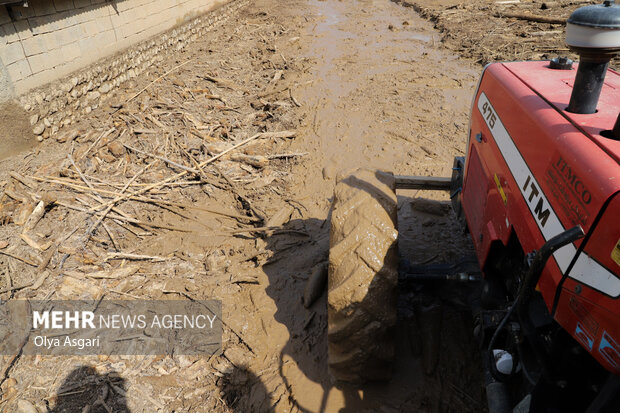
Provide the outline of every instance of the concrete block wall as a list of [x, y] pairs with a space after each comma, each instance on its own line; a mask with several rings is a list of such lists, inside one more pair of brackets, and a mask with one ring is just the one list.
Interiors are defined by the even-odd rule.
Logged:
[[27, 8], [20, 5], [0, 6], [0, 102], [23, 94], [28, 91], [53, 81], [103, 58], [114, 54], [219, 6], [229, 0], [29, 0]]
[[[29, 120], [33, 128], [33, 133], [41, 140], [54, 136], [60, 139], [63, 135], [60, 131], [66, 126], [74, 123], [83, 115], [89, 113], [109, 98], [111, 91], [128, 80], [135, 78], [158, 62], [163, 60], [167, 54], [183, 48], [217, 26], [222, 24], [239, 9], [247, 5], [252, 0], [229, 0], [221, 6], [217, 6], [211, 11], [192, 18], [193, 12], [189, 14], [189, 20], [162, 33], [158, 33], [109, 57], [101, 59], [85, 67], [77, 68], [67, 75], [21, 94], [13, 98], [28, 112]], [[0, 89], [2, 86], [3, 67], [0, 63]], [[187, 17], [183, 16], [181, 22]]]

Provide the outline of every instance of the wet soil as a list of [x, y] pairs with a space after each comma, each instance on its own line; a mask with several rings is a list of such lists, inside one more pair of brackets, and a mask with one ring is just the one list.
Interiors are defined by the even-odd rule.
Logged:
[[[470, 57], [482, 64], [498, 61], [529, 60], [546, 60], [561, 56], [567, 56], [574, 60], [578, 60], [578, 56], [569, 49], [565, 42], [565, 21], [576, 8], [603, 2], [587, 0], [533, 0], [499, 1], [473, 0], [465, 2], [458, 0], [393, 0], [403, 5], [412, 7], [424, 17], [433, 22], [435, 27], [442, 33], [445, 46], [465, 57]], [[620, 58], [616, 57], [609, 66], [616, 70], [620, 70]], [[531, 17], [558, 20], [552, 23], [532, 20]]]
[[29, 115], [22, 107], [15, 103], [10, 102], [8, 103], [0, 104], [0, 160], [10, 157], [33, 148], [37, 143], [28, 119]]
[[[0, 161], [0, 244], [3, 250], [33, 262], [49, 256], [45, 277], [33, 266], [0, 253], [0, 291], [34, 282], [37, 288], [19, 288], [0, 294], [1, 299], [66, 297], [103, 294], [108, 298], [213, 298], [223, 300], [223, 355], [208, 357], [111, 356], [107, 357], [4, 357], [0, 366], [1, 411], [14, 411], [20, 399], [57, 411], [80, 411], [84, 404], [92, 405], [92, 411], [106, 410], [81, 394], [107, 394], [109, 405], [119, 410], [177, 412], [347, 412], [378, 411], [479, 412], [485, 410], [483, 385], [469, 313], [459, 286], [450, 286], [455, 295], [411, 288], [401, 290], [395, 377], [389, 382], [359, 386], [334, 384], [327, 371], [326, 294], [307, 310], [300, 301], [313, 268], [327, 261], [329, 238], [329, 211], [336, 177], [341, 170], [360, 167], [375, 168], [406, 175], [451, 175], [453, 156], [464, 155], [470, 100], [481, 66], [443, 46], [441, 34], [414, 10], [388, 0], [296, 0], [290, 1], [256, 0], [228, 22], [184, 50], [163, 56], [158, 67], [112, 94], [102, 106], [61, 134], [59, 142], [48, 139], [31, 151]], [[415, 211], [411, 200], [419, 197], [446, 202], [448, 194], [422, 191], [398, 191], [400, 255], [415, 263], [449, 261], [472, 253], [470, 243], [448, 211], [440, 216]], [[178, 166], [152, 158], [113, 143], [117, 141], [192, 168], [255, 133], [293, 130], [294, 138], [259, 139], [238, 152], [245, 157], [234, 156], [206, 165], [202, 174], [190, 174], [171, 187], [157, 187], [149, 193], [150, 203], [122, 202], [116, 211], [139, 220], [141, 225], [109, 220], [83, 245], [81, 235], [96, 218], [66, 206], [90, 208], [109, 198], [138, 173], [130, 189], [158, 182], [182, 171]], [[156, 256], [157, 260], [139, 261], [140, 271], [122, 280], [71, 280], [66, 274], [110, 270], [126, 263], [106, 257], [119, 252]], [[33, 233], [40, 245], [51, 241], [50, 254], [26, 244], [20, 236], [19, 216], [45, 193], [60, 202], [51, 205]], [[156, 83], [136, 99], [128, 99], [169, 70], [188, 60], [194, 60]], [[66, 156], [70, 154], [96, 190], [89, 190]], [[156, 200], [177, 202], [163, 209]], [[8, 175], [16, 170], [25, 180]]]
[[[469, 103], [477, 75], [475, 66], [440, 48], [440, 37], [430, 25], [410, 10], [388, 1], [363, 1], [352, 4], [334, 1], [309, 2], [309, 14], [316, 19], [305, 36], [308, 45], [303, 51], [311, 60], [312, 66], [302, 87], [294, 92], [303, 104], [305, 133], [308, 137], [297, 142], [311, 155], [303, 165], [303, 184], [292, 189], [298, 199], [305, 203], [312, 221], [323, 223], [327, 215], [336, 175], [339, 171], [360, 167], [376, 168], [406, 175], [450, 175], [452, 156], [462, 155], [466, 133]], [[326, 354], [308, 349], [325, 346], [325, 304], [321, 299], [312, 309], [316, 314], [310, 333], [302, 330], [307, 319], [299, 317], [302, 307], [292, 301], [278, 304], [277, 320], [281, 320], [294, 335], [282, 352], [286, 354], [284, 372], [298, 406], [304, 411], [412, 411], [482, 410], [480, 375], [476, 363], [476, 352], [467, 329], [467, 313], [461, 308], [448, 306], [444, 318], [440, 367], [430, 376], [424, 375], [419, 354], [415, 354], [407, 333], [409, 327], [405, 313], [400, 323], [396, 375], [390, 383], [364, 386], [334, 386], [326, 373]], [[446, 200], [445, 194], [415, 192], [399, 194], [399, 243], [401, 255], [415, 262], [451, 260], [472, 250], [450, 217], [439, 218], [415, 213], [410, 207], [410, 198], [419, 196]], [[277, 274], [297, 269], [301, 271], [318, 260], [300, 260], [297, 255], [314, 257], [316, 249], [305, 247], [283, 260], [266, 272]], [[323, 259], [328, 238], [327, 225], [315, 233], [320, 239], [319, 259]], [[295, 337], [305, 338], [308, 334], [319, 334], [312, 347], [301, 345]]]

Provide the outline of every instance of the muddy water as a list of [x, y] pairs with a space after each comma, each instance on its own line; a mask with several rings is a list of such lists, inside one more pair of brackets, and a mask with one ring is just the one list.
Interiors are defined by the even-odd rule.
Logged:
[[16, 103], [5, 103], [0, 105], [0, 161], [33, 148], [37, 143], [28, 120], [29, 114]]
[[[371, 0], [352, 2], [322, 1], [312, 0], [311, 4], [315, 9], [320, 20], [310, 33], [313, 39], [308, 55], [317, 62], [311, 84], [302, 92], [308, 106], [312, 108], [309, 125], [316, 138], [311, 142], [324, 160], [328, 170], [364, 166], [394, 170], [396, 165], [402, 165], [411, 161], [410, 150], [415, 150], [415, 146], [406, 143], [416, 141], [419, 133], [433, 135], [434, 131], [423, 130], [416, 121], [418, 117], [431, 113], [435, 116], [441, 116], [442, 107], [450, 111], [450, 106], [457, 107], [460, 111], [469, 105], [470, 89], [459, 81], [442, 82], [444, 77], [463, 79], [464, 75], [475, 75], [446, 51], [438, 51], [439, 35], [424, 21], [415, 16], [413, 12], [386, 0]], [[435, 90], [415, 93], [417, 88], [430, 88]]]
[[[317, 149], [326, 160], [326, 168], [344, 168], [365, 165], [371, 167], [389, 167], [392, 162], [404, 159], [402, 151], [385, 141], [382, 135], [385, 124], [389, 124], [390, 120], [373, 110], [378, 98], [383, 99], [383, 85], [373, 84], [376, 76], [395, 72], [402, 63], [395, 62], [394, 57], [420, 55], [425, 49], [430, 35], [406, 31], [391, 33], [388, 27], [400, 28], [403, 20], [389, 12], [396, 8], [385, 1], [359, 2], [352, 7], [345, 2], [313, 1], [320, 19], [314, 31], [317, 40], [312, 44], [309, 56], [317, 61], [317, 67], [313, 77], [315, 81], [304, 94], [310, 106], [314, 108], [311, 126], [316, 136]], [[399, 43], [403, 46], [387, 52]], [[365, 99], [359, 99], [359, 95], [363, 95]]]
[[[308, 0], [312, 15], [302, 39], [304, 54], [313, 61], [312, 69], [295, 93], [305, 112], [305, 123], [299, 149], [308, 153], [294, 196], [308, 206], [310, 215], [321, 223], [326, 218], [336, 176], [340, 171], [361, 167], [376, 168], [406, 175], [450, 175], [453, 156], [463, 154], [470, 101], [479, 69], [441, 48], [440, 37], [430, 24], [417, 16], [412, 9], [404, 8], [388, 0], [326, 1]], [[438, 375], [426, 377], [422, 371], [419, 357], [412, 354], [406, 326], [400, 325], [395, 377], [390, 383], [364, 386], [334, 386], [327, 372], [323, 324], [312, 332], [320, 335], [318, 346], [310, 348], [296, 344], [295, 332], [285, 337], [289, 340], [282, 352], [282, 373], [296, 403], [303, 411], [322, 412], [353, 411], [384, 409], [388, 411], [441, 411], [451, 396]], [[471, 246], [450, 217], [417, 216], [408, 205], [411, 195], [447, 200], [446, 193], [411, 192], [399, 194], [399, 243], [401, 254], [415, 262], [456, 258]], [[440, 364], [444, 370], [455, 367], [466, 371], [460, 360], [471, 356], [448, 346]], [[290, 327], [305, 322], [301, 316], [290, 315], [286, 322], [279, 309], [274, 318]], [[458, 326], [444, 334], [447, 341], [460, 341], [459, 334], [470, 334]], [[448, 314], [447, 329], [453, 323], [463, 325], [460, 314]], [[455, 384], [471, 381], [470, 373], [449, 379]], [[312, 251], [302, 250], [297, 263], [306, 262]], [[289, 300], [277, 296], [291, 292], [267, 292], [281, 303]], [[326, 310], [315, 308], [319, 318], [324, 320]], [[326, 240], [324, 235], [316, 248], [324, 248]], [[477, 386], [470, 393], [479, 394]]]

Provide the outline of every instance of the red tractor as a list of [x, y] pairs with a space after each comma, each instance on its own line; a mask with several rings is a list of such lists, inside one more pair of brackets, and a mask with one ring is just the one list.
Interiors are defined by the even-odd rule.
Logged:
[[[472, 307], [476, 326], [475, 333], [483, 348], [488, 403], [490, 412], [620, 412], [620, 74], [608, 68], [609, 61], [620, 51], [620, 6], [610, 1], [576, 10], [567, 21], [567, 44], [581, 57], [578, 65], [565, 57], [546, 61], [497, 63], [486, 66], [473, 100], [466, 157], [455, 158], [452, 178], [406, 177], [364, 170], [339, 178], [335, 192], [331, 222], [328, 282], [328, 336], [330, 372], [337, 380], [358, 381], [389, 378], [396, 313], [397, 286], [405, 280], [446, 279], [473, 280], [481, 273], [479, 291]], [[478, 269], [462, 263], [445, 266], [399, 268], [395, 190], [400, 188], [449, 190], [454, 212], [470, 234], [476, 252]]]

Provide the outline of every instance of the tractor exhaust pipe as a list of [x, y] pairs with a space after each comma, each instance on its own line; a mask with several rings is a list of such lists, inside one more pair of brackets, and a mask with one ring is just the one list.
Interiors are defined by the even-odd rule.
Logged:
[[567, 20], [566, 41], [569, 47], [580, 56], [579, 65], [567, 111], [579, 114], [590, 114], [595, 113], [607, 70], [610, 61], [620, 50], [620, 5], [616, 5], [614, 0], [605, 0], [602, 4], [583, 7], [576, 10]]
[[579, 114], [590, 114], [595, 113], [609, 63], [613, 55], [609, 55], [597, 52], [592, 53], [587, 49], [579, 49], [572, 47], [580, 56], [580, 60], [569, 104], [566, 111]]

